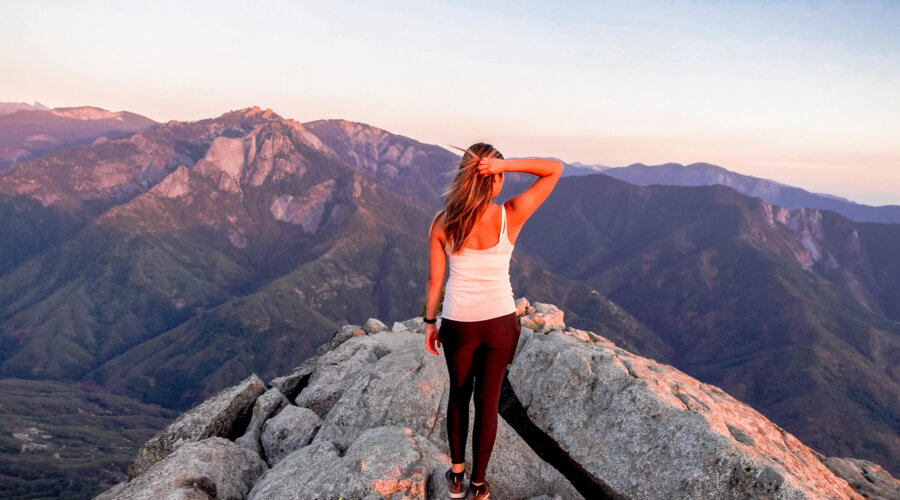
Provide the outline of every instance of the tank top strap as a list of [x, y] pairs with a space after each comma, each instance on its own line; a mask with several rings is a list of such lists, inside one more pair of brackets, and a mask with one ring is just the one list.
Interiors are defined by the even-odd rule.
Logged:
[[502, 212], [501, 233], [501, 237], [506, 235], [507, 231], [507, 220], [505, 208], [505, 203], [501, 205]]

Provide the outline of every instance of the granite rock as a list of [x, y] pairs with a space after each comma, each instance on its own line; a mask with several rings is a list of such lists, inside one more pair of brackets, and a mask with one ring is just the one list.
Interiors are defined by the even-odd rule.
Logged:
[[[486, 473], [495, 497], [539, 500], [581, 498], [645, 499], [690, 498], [742, 499], [821, 498], [837, 499], [898, 498], [898, 481], [876, 464], [857, 459], [823, 457], [746, 405], [714, 386], [699, 382], [675, 368], [630, 353], [597, 333], [564, 326], [562, 312], [552, 304], [530, 303], [523, 297], [516, 302], [522, 332], [501, 393], [497, 433]], [[262, 382], [254, 375], [187, 412], [149, 441], [132, 467], [136, 479], [116, 485], [98, 498], [360, 498], [441, 498], [447, 495], [443, 474], [450, 466], [449, 445], [446, 440], [448, 380], [442, 349], [437, 357], [425, 351], [422, 317], [394, 323], [392, 330], [373, 317], [362, 327], [344, 326], [312, 357], [286, 375], [273, 380], [264, 396]], [[466, 463], [471, 473], [472, 437], [476, 416], [475, 402], [470, 400]], [[241, 446], [216, 436], [234, 437], [242, 432]], [[211, 468], [210, 456], [220, 469]]]
[[264, 461], [255, 453], [238, 446], [230, 440], [219, 437], [210, 437], [199, 441], [186, 443], [175, 450], [164, 459], [155, 463], [136, 478], [126, 483], [118, 485], [97, 497], [102, 500], [124, 499], [133, 500], [191, 500], [212, 498], [224, 500], [237, 500], [245, 498], [253, 485], [268, 468]]
[[322, 420], [313, 411], [307, 408], [290, 405], [285, 407], [272, 418], [266, 421], [262, 431], [261, 442], [265, 458], [270, 466], [274, 466], [289, 454], [309, 444], [322, 424]]
[[284, 395], [277, 388], [271, 388], [262, 395], [258, 397], [253, 407], [251, 420], [245, 433], [235, 441], [239, 446], [243, 446], [258, 454], [262, 454], [263, 450], [260, 441], [260, 437], [263, 426], [269, 418], [290, 403]]
[[251, 410], [258, 396], [265, 391], [263, 382], [257, 375], [252, 374], [237, 385], [224, 389], [209, 399], [176, 418], [169, 426], [159, 432], [139, 450], [137, 457], [129, 467], [128, 475], [129, 481], [141, 475], [155, 463], [163, 459], [184, 443], [196, 441], [215, 436], [234, 438], [234, 434], [241, 433], [250, 416]]

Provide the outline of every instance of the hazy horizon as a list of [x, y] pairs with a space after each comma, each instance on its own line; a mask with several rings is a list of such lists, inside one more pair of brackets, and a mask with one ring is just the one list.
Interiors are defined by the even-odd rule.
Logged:
[[509, 157], [552, 156], [570, 163], [619, 165], [708, 162], [733, 171], [873, 205], [900, 204], [900, 32], [900, 6], [884, 2], [639, 2], [590, 5], [572, 4], [453, 2], [275, 2], [262, 8], [240, 3], [161, 3], [141, 6], [86, 2], [3, 3], [4, 15], [0, 20], [0, 66], [6, 70], [0, 98], [7, 101], [40, 102], [51, 107], [91, 105], [115, 111], [128, 110], [159, 121], [208, 119], [229, 110], [258, 105], [299, 121], [339, 118], [368, 124], [427, 143], [466, 145], [479, 141], [491, 142]]

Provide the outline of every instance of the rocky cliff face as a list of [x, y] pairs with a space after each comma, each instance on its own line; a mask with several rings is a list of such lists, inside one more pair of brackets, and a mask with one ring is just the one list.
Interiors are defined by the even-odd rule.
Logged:
[[[82, 213], [87, 217], [95, 217], [110, 207], [127, 201], [145, 192], [162, 180], [180, 165], [193, 166], [204, 154], [211, 143], [219, 136], [232, 137], [246, 135], [258, 125], [280, 118], [269, 110], [263, 111], [256, 107], [251, 109], [233, 111], [216, 118], [190, 122], [171, 121], [157, 126], [146, 128], [150, 123], [135, 129], [140, 131], [125, 137], [96, 142], [90, 146], [70, 148], [40, 157], [3, 173], [0, 183], [0, 192], [11, 196], [26, 195], [61, 210]], [[0, 136], [9, 139], [10, 135], [4, 132], [0, 122]], [[81, 123], [81, 119], [56, 117]], [[7, 122], [20, 113], [4, 117]], [[79, 108], [65, 108], [70, 114]], [[29, 113], [52, 113], [33, 111]]]
[[[720, 498], [898, 498], [900, 483], [874, 464], [847, 459], [825, 458], [749, 407], [714, 386], [702, 383], [674, 368], [628, 352], [592, 332], [566, 327], [557, 307], [536, 302], [532, 307], [525, 298], [517, 300], [522, 335], [504, 384], [497, 438], [487, 471], [497, 498]], [[375, 319], [341, 328], [316, 354], [289, 373], [264, 384], [255, 374], [191, 409], [145, 444], [129, 471], [129, 479], [96, 498], [136, 498], [443, 498], [446, 494], [443, 472], [451, 465], [446, 434], [447, 375], [444, 360], [425, 351], [421, 317], [387, 326]]]

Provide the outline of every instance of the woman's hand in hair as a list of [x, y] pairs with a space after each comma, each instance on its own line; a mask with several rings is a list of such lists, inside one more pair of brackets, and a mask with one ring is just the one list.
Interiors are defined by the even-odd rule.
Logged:
[[480, 175], [491, 175], [501, 173], [506, 170], [505, 160], [497, 157], [482, 157], [477, 165], [478, 173]]

